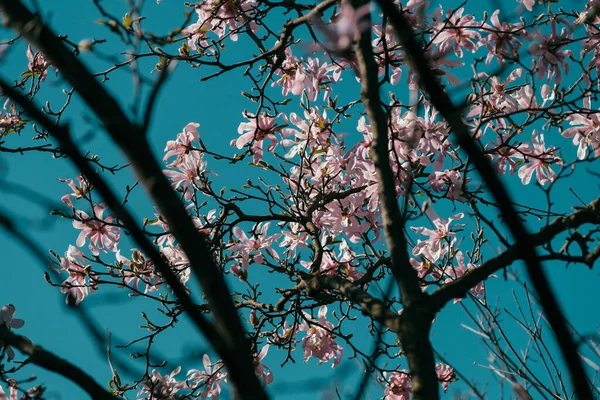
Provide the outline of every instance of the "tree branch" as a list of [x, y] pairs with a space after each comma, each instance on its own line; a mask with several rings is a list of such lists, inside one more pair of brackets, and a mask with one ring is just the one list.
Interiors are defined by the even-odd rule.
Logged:
[[[410, 264], [407, 243], [404, 233], [404, 219], [399, 208], [395, 177], [390, 164], [387, 118], [382, 108], [379, 91], [378, 70], [372, 50], [370, 29], [360, 34], [359, 25], [360, 21], [354, 21], [357, 34], [356, 54], [361, 78], [361, 99], [369, 118], [373, 135], [370, 156], [374, 164], [377, 176], [379, 199], [383, 226], [391, 261], [391, 270], [399, 286], [401, 301], [404, 307], [403, 315], [407, 322], [399, 326], [398, 334], [409, 363], [412, 381], [413, 398], [417, 400], [422, 399], [436, 399], [439, 395], [434, 356], [429, 338], [429, 332], [433, 315], [427, 305], [427, 295], [422, 292], [418, 279], [417, 273]], [[360, 0], [355, 0], [351, 2], [355, 9], [369, 3]]]
[[114, 400], [116, 397], [110, 394], [91, 377], [78, 367], [46, 350], [39, 346], [34, 345], [25, 337], [12, 333], [4, 324], [0, 324], [0, 337], [1, 341], [8, 345], [15, 347], [21, 352], [29, 356], [25, 363], [33, 363], [43, 368], [56, 373], [72, 381], [88, 393], [93, 399], [106, 400]]
[[[513, 245], [498, 256], [490, 259], [477, 268], [466, 274], [454, 281], [445, 285], [436, 291], [431, 296], [431, 305], [437, 313], [450, 299], [465, 297], [469, 290], [480, 282], [487, 279], [490, 275], [508, 266], [515, 261], [523, 258], [517, 246]], [[529, 235], [528, 242], [533, 246], [539, 246], [548, 243], [558, 235], [566, 230], [576, 228], [584, 224], [589, 223], [600, 224], [600, 196], [587, 206], [568, 216], [558, 218], [535, 234]]]
[[534, 286], [550, 324], [555, 334], [569, 371], [576, 396], [582, 400], [593, 399], [590, 388], [577, 348], [564, 321], [563, 315], [540, 264], [535, 247], [527, 241], [529, 236], [519, 217], [507, 192], [488, 160], [471, 137], [467, 128], [462, 120], [462, 110], [454, 106], [442, 87], [437, 76], [432, 72], [422, 45], [414, 34], [409, 22], [404, 15], [391, 0], [377, 0], [383, 12], [389, 19], [411, 63], [418, 74], [421, 87], [429, 96], [432, 104], [446, 120], [454, 133], [457, 143], [464, 149], [491, 191], [514, 238], [517, 251], [521, 254], [526, 264], [529, 278]]

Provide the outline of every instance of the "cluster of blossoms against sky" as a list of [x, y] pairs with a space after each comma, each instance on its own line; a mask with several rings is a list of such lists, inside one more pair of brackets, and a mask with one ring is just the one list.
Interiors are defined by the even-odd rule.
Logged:
[[[325, 40], [319, 49], [297, 45], [286, 47], [269, 83], [271, 92], [292, 100], [287, 105], [242, 112], [237, 135], [230, 137], [234, 162], [250, 163], [266, 174], [264, 183], [247, 182], [246, 191], [270, 192], [261, 201], [272, 217], [250, 224], [239, 209], [249, 197], [228, 197], [212, 189], [212, 181], [218, 179], [218, 167], [214, 167], [201, 140], [200, 123], [190, 122], [164, 149], [165, 174], [186, 203], [197, 228], [214, 244], [216, 261], [242, 286], [252, 281], [253, 268], [285, 273], [292, 259], [308, 272], [339, 276], [362, 285], [368, 258], [380, 252], [383, 241], [376, 172], [369, 150], [374, 137], [368, 119], [362, 115], [358, 100], [339, 105], [336, 88], [360, 79], [352, 49], [355, 21], [369, 12], [368, 7], [355, 10], [346, 2], [342, 2], [332, 23], [315, 17], [312, 23]], [[600, 31], [585, 19], [600, 2], [591, 0], [580, 11], [534, 18], [545, 9], [533, 0], [518, 0], [526, 11], [519, 22], [506, 22], [497, 9], [488, 15], [471, 15], [466, 8], [450, 9], [421, 0], [402, 1], [415, 31], [423, 32], [432, 66], [449, 90], [462, 86], [461, 76], [474, 77], [464, 119], [499, 174], [523, 185], [550, 185], [571, 158], [583, 161], [600, 155], [600, 119], [588, 91], [572, 89], [599, 84], [592, 71], [600, 65]], [[413, 236], [411, 264], [417, 270], [424, 289], [453, 281], [476, 268], [481, 260], [463, 251], [461, 230], [467, 222], [464, 210], [478, 185], [450, 138], [449, 127], [418, 92], [418, 81], [390, 27], [383, 27], [373, 12], [374, 26], [357, 24], [360, 30], [371, 29], [380, 78], [393, 93], [408, 93], [407, 98], [389, 96], [389, 159], [395, 178], [398, 199], [418, 190], [421, 196], [421, 226], [411, 226]], [[93, 203], [89, 194], [93, 189], [84, 177], [63, 180], [72, 190], [61, 199], [72, 210], [73, 227], [80, 233], [63, 256], [56, 255], [57, 268], [68, 277], [59, 285], [70, 304], [79, 304], [100, 287], [107, 274], [93, 268], [86, 252], [101, 258], [111, 277], [116, 278], [135, 295], [149, 295], [165, 289], [163, 279], [143, 252], [121, 246], [122, 228], [104, 204]], [[323, 305], [292, 320], [285, 315], [265, 325], [259, 308], [250, 311], [248, 324], [263, 330], [264, 343], [255, 354], [256, 374], [265, 386], [274, 381], [274, 374], [263, 361], [273, 347], [294, 351], [300, 345], [305, 363], [312, 359], [336, 367], [344, 357], [345, 343], [336, 333], [341, 321]], [[181, 31], [181, 57], [199, 52], [210, 58], [212, 40], [242, 41], [242, 29], [259, 34], [263, 28], [253, 20], [260, 3], [255, 0], [240, 0], [234, 8], [231, 2], [206, 1], [194, 5], [198, 20]], [[181, 367], [166, 376], [155, 370], [139, 386], [138, 398], [169, 398], [179, 392], [192, 390], [203, 398], [218, 398], [228, 374], [221, 361], [214, 362], [205, 354], [202, 369], [191, 369], [180, 379]], [[183, 284], [190, 279], [189, 261], [158, 212], [144, 225]], [[400, 365], [381, 375], [385, 400], [410, 399], [410, 376]], [[45, 80], [51, 65], [41, 53], [27, 48], [28, 70]], [[16, 109], [8, 102], [0, 116], [0, 127], [18, 131], [22, 125]], [[451, 367], [438, 363], [437, 375], [445, 391], [456, 378]], [[18, 329], [23, 321], [11, 318], [15, 308], [7, 305], [1, 312], [7, 326]], [[484, 297], [485, 287], [482, 282], [470, 291], [475, 296]], [[575, 78], [569, 74], [575, 58], [582, 67]], [[449, 213], [443, 202], [448, 202], [460, 210]], [[563, 107], [567, 97], [572, 96], [572, 108]], [[554, 135], [549, 143], [551, 128], [563, 136]], [[501, 68], [501, 76], [489, 72]], [[0, 387], [0, 399], [7, 398]]]

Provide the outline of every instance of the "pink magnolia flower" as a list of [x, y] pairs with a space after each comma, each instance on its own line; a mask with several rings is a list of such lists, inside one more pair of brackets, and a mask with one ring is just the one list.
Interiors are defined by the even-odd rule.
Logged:
[[[535, 0], [516, 0], [518, 3], [522, 3], [525, 8], [529, 11], [532, 11], [535, 4]], [[541, 2], [541, 0], [540, 0], [540, 4]]]
[[231, 145], [241, 149], [247, 144], [252, 143], [252, 150], [254, 154], [254, 162], [257, 163], [262, 159], [263, 153], [263, 142], [266, 138], [271, 142], [267, 150], [272, 152], [277, 145], [277, 140], [274, 133], [281, 129], [275, 126], [277, 117], [268, 116], [265, 112], [257, 117], [253, 114], [244, 111], [243, 116], [249, 119], [249, 122], [242, 122], [238, 128], [238, 132], [241, 136], [237, 139], [232, 141]]
[[410, 400], [412, 389], [410, 385], [411, 381], [408, 372], [403, 370], [404, 371], [393, 372], [388, 375], [388, 373], [384, 371], [384, 376], [387, 380], [387, 382], [384, 393], [384, 400]]
[[574, 145], [578, 146], [577, 157], [581, 160], [585, 159], [589, 148], [591, 147], [596, 157], [600, 157], [600, 113], [596, 112], [590, 113], [574, 113], [569, 115], [566, 119], [569, 123], [571, 127], [566, 129], [561, 133], [563, 137], [572, 139]]
[[209, 47], [209, 43], [207, 39], [207, 33], [211, 31], [213, 27], [213, 11], [211, 5], [206, 2], [203, 2], [195, 4], [195, 10], [198, 17], [197, 22], [186, 27], [180, 32], [183, 38], [187, 39], [187, 44], [190, 49], [202, 52]]
[[[446, 196], [450, 199], [457, 200], [463, 202], [467, 200], [463, 195], [463, 187], [462, 176], [460, 172], [456, 170], [446, 170], [444, 171], [435, 171], [428, 176], [429, 183], [434, 191], [439, 192], [446, 191]], [[467, 178], [467, 184], [471, 179]]]
[[221, 360], [212, 365], [209, 356], [205, 354], [203, 357], [204, 372], [196, 369], [190, 370], [187, 374], [189, 388], [193, 389], [197, 388], [201, 385], [205, 385], [200, 395], [202, 399], [211, 398], [218, 400], [221, 390], [221, 384], [227, 382], [227, 373], [223, 371], [224, 366]]
[[472, 15], [463, 16], [464, 8], [461, 8], [455, 11], [452, 9], [448, 9], [444, 18], [442, 8], [436, 9], [435, 22], [432, 26], [433, 31], [432, 35], [433, 39], [433, 43], [439, 45], [439, 51], [443, 53], [451, 47], [457, 57], [463, 58], [463, 48], [474, 53], [480, 45], [481, 37], [480, 33], [476, 29], [477, 23], [473, 20], [476, 18]]
[[255, 21], [252, 14], [256, 6], [256, 0], [210, 0], [209, 3], [213, 9], [212, 13], [216, 14], [214, 23], [211, 31], [216, 34], [221, 39], [225, 37], [229, 30], [229, 36], [232, 41], [237, 41], [237, 34], [243, 26], [247, 26], [251, 32], [258, 32], [259, 26]]
[[253, 361], [255, 366], [255, 371], [256, 375], [262, 382], [264, 387], [269, 384], [273, 382], [274, 378], [272, 371], [268, 367], [261, 363], [261, 362], [266, 356], [270, 347], [267, 343], [261, 350], [258, 355], [254, 357]]
[[343, 348], [337, 344], [334, 339], [335, 335], [329, 331], [333, 329], [334, 325], [326, 320], [327, 307], [324, 305], [320, 307], [318, 314], [319, 320], [315, 322], [308, 314], [304, 313], [307, 321], [300, 325], [298, 330], [307, 332], [306, 336], [302, 341], [302, 346], [304, 353], [304, 362], [307, 362], [311, 357], [315, 357], [319, 359], [319, 365], [333, 359], [332, 368], [335, 368], [341, 361], [343, 354]]
[[[168, 141], [164, 150], [165, 154], [163, 158], [168, 167], [175, 167], [183, 161], [185, 156], [189, 154], [194, 157], [198, 158], [202, 158], [202, 153], [193, 151], [194, 147], [191, 142], [199, 139], [198, 128], [201, 125], [197, 123], [189, 123], [184, 128], [183, 132], [178, 134], [176, 140], [172, 141]], [[176, 159], [170, 163], [167, 161], [172, 157], [176, 157]]]
[[[52, 66], [51, 64], [42, 53], [38, 51], [34, 53], [30, 44], [28, 46], [26, 54], [29, 61], [28, 66], [28, 71], [35, 75], [40, 75], [40, 81], [44, 81], [47, 75], [47, 70]], [[55, 67], [57, 75], [58, 71]]]
[[174, 377], [181, 371], [181, 367], [177, 367], [171, 374], [163, 376], [157, 371], [153, 370], [149, 378], [144, 383], [141, 390], [137, 394], [137, 399], [146, 399], [150, 400], [165, 399], [174, 399], [176, 394], [179, 390], [188, 388], [186, 382], [178, 382]]
[[416, 232], [429, 237], [427, 240], [423, 241], [419, 240], [413, 249], [412, 253], [416, 256], [420, 255], [427, 258], [431, 262], [435, 262], [441, 257], [442, 253], [443, 241], [447, 239], [455, 236], [455, 232], [452, 232], [449, 225], [454, 221], [462, 219], [465, 214], [459, 213], [447, 219], [441, 219], [430, 207], [427, 211], [436, 229], [433, 230], [422, 227], [411, 227], [412, 230]]
[[185, 286], [190, 277], [191, 272], [189, 260], [187, 256], [184, 252], [179, 244], [173, 246], [167, 246], [160, 248], [160, 252], [166, 259], [174, 273], [180, 280], [183, 285]]
[[9, 394], [7, 396], [1, 385], [0, 388], [0, 400], [22, 400], [39, 399], [43, 391], [42, 386], [37, 386], [24, 391], [24, 394], [20, 397], [18, 397], [19, 391], [19, 386], [16, 380], [12, 379], [7, 379], [7, 382], [9, 390]]
[[7, 135], [13, 132], [20, 132], [24, 127], [26, 122], [21, 119], [15, 103], [11, 103], [9, 97], [5, 102], [3, 106], [4, 112], [0, 111], [0, 137]]
[[[455, 259], [459, 265], [453, 266], [446, 270], [446, 274], [448, 277], [445, 281], [445, 283], [451, 282], [462, 277], [464, 275], [478, 267], [472, 263], [465, 264], [465, 259], [464, 255], [462, 251], [458, 251], [455, 256]], [[470, 291], [474, 296], [483, 296], [485, 293], [485, 286], [483, 282], [479, 282], [478, 284], [473, 287]], [[458, 303], [461, 299], [456, 298], [453, 303]], [[491, 277], [495, 277], [495, 275], [491, 275]]]
[[551, 25], [552, 29], [550, 34], [545, 35], [538, 29], [534, 30], [532, 34], [533, 43], [529, 46], [529, 53], [534, 57], [534, 67], [537, 71], [536, 77], [541, 80], [546, 74], [548, 79], [553, 79], [557, 85], [561, 83], [562, 78], [561, 65], [567, 75], [570, 68], [569, 59], [572, 55], [572, 51], [568, 49], [562, 51], [561, 48], [570, 42], [571, 36], [567, 27], [563, 27], [559, 35], [557, 31], [557, 20], [566, 23], [571, 27], [569, 23], [562, 19], [558, 18], [553, 20]]
[[132, 249], [131, 261], [122, 255], [119, 249], [116, 253], [116, 258], [119, 264], [120, 269], [120, 273], [123, 278], [124, 285], [131, 287], [137, 291], [145, 293], [157, 291], [162, 283], [162, 279], [155, 273], [154, 266], [152, 260], [147, 259], [143, 253], [136, 249]]
[[263, 250], [273, 258], [279, 261], [279, 254], [271, 247], [281, 235], [279, 234], [268, 236], [267, 232], [271, 222], [266, 223], [259, 223], [253, 228], [253, 232], [259, 232], [254, 234], [252, 238], [248, 238], [245, 232], [240, 228], [236, 226], [233, 230], [233, 235], [240, 241], [229, 247], [229, 250], [237, 254], [235, 255], [242, 258], [242, 264], [247, 269], [251, 260], [257, 264], [261, 264], [264, 260]]
[[66, 205], [70, 207], [74, 207], [71, 198], [72, 197], [78, 200], [82, 198], [93, 189], [93, 185], [92, 185], [86, 180], [84, 176], [80, 174], [76, 179], [79, 185], [79, 188], [77, 185], [72, 179], [62, 179], [58, 178], [58, 181], [63, 182], [68, 184], [71, 189], [72, 189], [73, 193], [69, 193], [61, 197], [61, 201]]
[[529, 184], [534, 173], [536, 174], [538, 183], [542, 185], [552, 182], [555, 178], [556, 174], [550, 167], [550, 165], [561, 160], [554, 156], [556, 149], [552, 146], [546, 148], [544, 140], [544, 135], [534, 130], [532, 134], [532, 146], [523, 150], [524, 158], [526, 162], [518, 171], [518, 175], [524, 185]]
[[[22, 328], [24, 324], [24, 320], [16, 318], [14, 316], [16, 310], [15, 305], [10, 304], [3, 306], [0, 310], [0, 325], [2, 325], [9, 330], [14, 329], [18, 329]], [[10, 346], [6, 345], [0, 340], [0, 349], [5, 348], [6, 353], [9, 361], [15, 358], [15, 354]]]
[[519, 41], [518, 34], [523, 30], [523, 23], [518, 23], [512, 24], [505, 22], [500, 22], [498, 17], [500, 10], [495, 10], [490, 19], [492, 25], [484, 24], [483, 27], [490, 32], [486, 38], [482, 39], [481, 44], [485, 45], [488, 51], [485, 64], [489, 65], [494, 57], [496, 57], [500, 65], [504, 65], [504, 60], [507, 58], [511, 59], [516, 57], [522, 45], [521, 39]]
[[286, 96], [291, 92], [292, 94], [297, 96], [302, 94], [306, 86], [307, 76], [302, 61], [297, 58], [298, 57], [293, 56], [290, 47], [286, 47], [284, 54], [285, 54], [280, 68], [275, 71], [276, 76], [277, 75], [282, 77], [278, 80], [273, 82], [272, 86], [282, 86], [282, 95]]
[[512, 145], [504, 142], [505, 138], [499, 136], [497, 141], [488, 143], [486, 147], [490, 149], [488, 155], [488, 156], [494, 160], [493, 165], [495, 170], [499, 175], [503, 175], [508, 171], [512, 175], [517, 171], [517, 160], [523, 159], [523, 148], [527, 147], [522, 144]]
[[175, 170], [163, 170], [164, 175], [170, 179], [174, 188], [184, 193], [184, 198], [187, 202], [191, 200], [195, 192], [195, 188], [201, 188], [201, 178], [206, 168], [206, 164], [202, 159], [202, 154], [197, 152], [184, 155], [182, 159], [174, 165]]
[[91, 271], [91, 267], [87, 265], [83, 253], [77, 247], [70, 245], [64, 257], [59, 261], [63, 271], [70, 275], [61, 285], [61, 292], [67, 294], [66, 303], [69, 304], [77, 305], [97, 289], [94, 284], [95, 276]]
[[93, 207], [94, 215], [93, 219], [83, 211], [76, 211], [75, 214], [78, 219], [73, 221], [73, 228], [82, 230], [81, 231], [76, 242], [77, 247], [82, 247], [85, 243], [86, 239], [90, 241], [89, 248], [94, 255], [99, 255], [99, 250], [106, 252], [108, 250], [115, 252], [117, 251], [117, 246], [120, 240], [120, 228], [111, 224], [117, 221], [114, 217], [110, 216], [103, 218], [103, 214], [107, 207], [103, 204], [98, 204]]
[[297, 249], [301, 249], [306, 248], [309, 240], [309, 235], [300, 224], [296, 223], [290, 223], [282, 232], [283, 239], [278, 246], [285, 248], [285, 252], [287, 256], [294, 257], [297, 253]]
[[[307, 62], [306, 73], [309, 78], [306, 85], [307, 93], [307, 98], [311, 101], [316, 101], [319, 93], [321, 89], [324, 89], [324, 93], [323, 100], [326, 101], [332, 91], [331, 86], [332, 83], [337, 83], [340, 79], [341, 71], [340, 67], [333, 65], [329, 65], [326, 63], [320, 64], [320, 60], [317, 58], [308, 58]], [[331, 71], [335, 74], [330, 75]]]
[[436, 371], [438, 379], [442, 385], [444, 392], [447, 392], [449, 385], [457, 380], [456, 375], [452, 367], [446, 364], [436, 363]]

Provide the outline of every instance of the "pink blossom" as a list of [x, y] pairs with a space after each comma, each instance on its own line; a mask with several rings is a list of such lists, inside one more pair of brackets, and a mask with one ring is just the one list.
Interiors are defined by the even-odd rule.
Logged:
[[161, 254], [165, 257], [174, 274], [180, 279], [181, 283], [185, 286], [190, 277], [190, 264], [189, 260], [187, 256], [184, 252], [179, 244], [173, 246], [167, 246], [160, 249]]
[[7, 396], [1, 385], [0, 388], [0, 400], [26, 400], [42, 398], [41, 396], [44, 390], [41, 386], [37, 386], [24, 391], [24, 394], [20, 397], [18, 397], [19, 391], [19, 386], [16, 380], [12, 379], [6, 379], [9, 390], [9, 395]]
[[[14, 316], [16, 309], [14, 305], [10, 304], [3, 306], [0, 310], [0, 325], [2, 325], [9, 330], [14, 329], [18, 329], [22, 328], [24, 324], [24, 320], [16, 318]], [[0, 340], [0, 349], [5, 348], [6, 353], [9, 361], [11, 361], [15, 356], [14, 352], [10, 346], [6, 345]]]
[[309, 315], [305, 314], [307, 321], [299, 326], [299, 331], [306, 331], [307, 335], [302, 341], [302, 346], [304, 353], [304, 362], [307, 362], [311, 357], [315, 357], [319, 359], [319, 365], [332, 359], [334, 360], [332, 366], [334, 368], [341, 362], [343, 351], [342, 347], [337, 344], [334, 339], [334, 334], [330, 332], [333, 328], [333, 324], [326, 320], [327, 307], [324, 305], [319, 308], [318, 316], [319, 318], [318, 322], [313, 320]]
[[526, 162], [518, 171], [518, 175], [524, 185], [529, 184], [534, 173], [536, 173], [538, 183], [542, 185], [552, 182], [556, 176], [555, 172], [548, 166], [561, 160], [555, 157], [555, 148], [552, 146], [546, 148], [544, 140], [544, 135], [534, 130], [532, 134], [532, 147], [524, 149], [524, 158]]
[[195, 10], [198, 17], [197, 22], [186, 27], [181, 31], [181, 35], [185, 38], [190, 49], [202, 52], [209, 47], [209, 45], [206, 34], [210, 32], [213, 27], [212, 7], [206, 2], [205, 2], [195, 4]]
[[270, 368], [261, 363], [261, 362], [266, 356], [270, 347], [267, 343], [261, 350], [258, 355], [254, 357], [253, 361], [255, 366], [255, 371], [257, 378], [262, 381], [263, 386], [266, 386], [274, 381], [274, 376]]
[[578, 146], [577, 157], [581, 160], [585, 159], [589, 148], [591, 147], [596, 157], [600, 157], [600, 113], [596, 112], [591, 112], [589, 113], [575, 113], [568, 115], [566, 119], [569, 123], [571, 127], [566, 129], [561, 133], [563, 137], [572, 139], [574, 145]]
[[201, 178], [206, 168], [206, 164], [202, 159], [202, 154], [195, 152], [196, 153], [184, 155], [182, 159], [174, 166], [175, 170], [163, 170], [164, 175], [170, 179], [174, 188], [184, 193], [184, 198], [187, 202], [191, 200], [195, 192], [196, 188], [201, 188]]
[[252, 143], [252, 150], [254, 154], [254, 162], [257, 163], [262, 159], [263, 153], [263, 142], [266, 138], [271, 142], [267, 150], [272, 152], [277, 145], [277, 140], [274, 133], [279, 130], [275, 125], [277, 117], [272, 117], [264, 113], [257, 117], [253, 114], [246, 112], [242, 113], [250, 122], [242, 122], [238, 128], [238, 132], [241, 136], [237, 139], [232, 141], [231, 146], [235, 145], [238, 149], [242, 149], [247, 144]]
[[562, 79], [561, 65], [567, 75], [570, 68], [568, 58], [573, 55], [571, 50], [561, 50], [562, 47], [569, 43], [571, 36], [567, 28], [563, 27], [559, 35], [557, 31], [557, 21], [566, 22], [560, 18], [556, 20], [553, 20], [551, 25], [552, 29], [550, 34], [546, 35], [542, 34], [539, 29], [534, 30], [532, 34], [533, 43], [529, 46], [529, 52], [534, 58], [534, 67], [537, 71], [536, 78], [541, 80], [546, 74], [548, 79], [553, 79], [557, 85], [561, 83]]
[[446, 364], [436, 363], [436, 371], [438, 379], [442, 385], [444, 392], [447, 392], [449, 386], [452, 382], [456, 381], [456, 376], [453, 368]]
[[493, 164], [495, 170], [499, 175], [503, 175], [508, 171], [512, 175], [517, 171], [517, 161], [523, 158], [522, 148], [526, 148], [526, 145], [520, 144], [514, 146], [504, 142], [505, 138], [499, 137], [497, 141], [489, 143], [486, 147], [490, 148], [488, 155], [493, 159], [494, 159]]
[[481, 44], [486, 46], [488, 53], [485, 64], [489, 65], [494, 57], [496, 57], [500, 65], [504, 65], [505, 58], [512, 59], [517, 56], [522, 44], [518, 37], [519, 32], [524, 32], [522, 23], [511, 24], [506, 22], [500, 22], [498, 17], [500, 10], [495, 10], [490, 19], [492, 25], [484, 24], [483, 27], [490, 31], [487, 37], [481, 40]]
[[11, 103], [9, 97], [5, 102], [3, 107], [4, 113], [0, 110], [0, 138], [13, 132], [20, 132], [24, 127], [26, 122], [21, 119], [15, 103]]
[[522, 3], [528, 11], [532, 11], [535, 4], [535, 0], [515, 0], [519, 3]]
[[152, 260], [147, 259], [143, 253], [136, 249], [132, 249], [131, 261], [122, 255], [121, 254], [119, 249], [116, 253], [116, 258], [119, 263], [121, 275], [123, 278], [124, 285], [131, 287], [137, 291], [145, 293], [157, 291], [162, 282], [162, 280], [155, 274], [154, 267]]
[[191, 370], [187, 373], [188, 381], [188, 386], [193, 390], [201, 385], [205, 385], [200, 395], [202, 399], [211, 398], [218, 400], [221, 392], [221, 383], [227, 381], [227, 373], [223, 371], [224, 366], [221, 360], [212, 365], [209, 357], [206, 353], [203, 357], [204, 372], [196, 369]]
[[[464, 275], [478, 267], [472, 263], [465, 264], [465, 259], [464, 255], [462, 251], [457, 251], [455, 257], [455, 259], [459, 265], [455, 266], [451, 266], [446, 272], [448, 277], [445, 281], [446, 283], [451, 282], [462, 277]], [[485, 293], [485, 286], [483, 282], [479, 282], [478, 284], [473, 287], [470, 291], [474, 296], [478, 296], [482, 297]], [[460, 302], [460, 299], [455, 299], [454, 303]], [[495, 277], [495, 275], [491, 275], [491, 277]]]
[[467, 15], [463, 17], [464, 7], [455, 11], [449, 8], [444, 18], [442, 14], [442, 9], [441, 7], [436, 10], [435, 22], [432, 26], [433, 31], [432, 35], [433, 39], [433, 43], [439, 45], [439, 51], [443, 53], [451, 47], [457, 57], [462, 58], [463, 54], [462, 50], [463, 48], [472, 52], [476, 51], [480, 44], [481, 36], [475, 29], [478, 24], [474, 21], [475, 17], [471, 15]]
[[426, 211], [432, 220], [432, 222], [436, 229], [433, 230], [422, 227], [411, 227], [412, 230], [423, 235], [428, 236], [428, 239], [424, 241], [419, 240], [417, 244], [414, 247], [412, 253], [416, 256], [420, 255], [425, 257], [431, 262], [435, 262], [441, 257], [443, 241], [455, 236], [455, 232], [452, 232], [449, 225], [454, 221], [462, 219], [465, 214], [459, 213], [447, 219], [442, 219], [430, 208]]
[[174, 399], [177, 392], [182, 389], [186, 388], [186, 382], [178, 382], [174, 377], [181, 371], [181, 367], [177, 367], [171, 374], [163, 376], [157, 371], [153, 370], [149, 378], [144, 383], [141, 390], [137, 394], [137, 399], [146, 399], [150, 400], [161, 399]]
[[410, 376], [407, 371], [403, 371], [393, 372], [389, 374], [384, 371], [384, 376], [387, 380], [387, 382], [384, 393], [384, 400], [410, 400], [410, 396], [412, 392]]
[[[429, 183], [434, 191], [438, 192], [445, 191], [446, 195], [449, 199], [457, 200], [463, 202], [467, 200], [463, 195], [463, 187], [462, 176], [460, 172], [456, 170], [446, 170], [444, 171], [435, 171], [428, 176]], [[471, 179], [467, 178], [467, 183]]]
[[[186, 155], [190, 154], [194, 157], [201, 159], [202, 157], [202, 153], [195, 151], [192, 142], [199, 139], [198, 128], [201, 125], [197, 123], [189, 123], [184, 128], [183, 132], [178, 134], [176, 141], [168, 141], [165, 148], [165, 154], [163, 158], [168, 167], [175, 167], [182, 162], [183, 162]], [[176, 157], [176, 159], [170, 163], [167, 161], [172, 157]]]
[[240, 241], [229, 247], [229, 250], [235, 253], [237, 257], [241, 257], [243, 266], [247, 268], [251, 260], [256, 264], [262, 264], [264, 260], [263, 250], [264, 251], [276, 260], [279, 260], [279, 254], [271, 247], [274, 243], [282, 235], [278, 234], [268, 236], [267, 232], [271, 222], [266, 223], [258, 223], [253, 229], [254, 234], [252, 238], [248, 238], [245, 232], [240, 228], [236, 226], [233, 230], [233, 235]]
[[[40, 75], [40, 81], [44, 81], [47, 75], [47, 70], [52, 66], [50, 62], [42, 53], [38, 51], [34, 53], [30, 44], [28, 46], [26, 54], [29, 61], [28, 66], [28, 71], [32, 73], [32, 75]], [[59, 71], [55, 68], [57, 75]]]
[[61, 292], [67, 294], [66, 301], [67, 304], [77, 305], [97, 289], [94, 284], [95, 276], [90, 266], [86, 264], [85, 258], [83, 254], [77, 247], [70, 245], [64, 257], [59, 261], [63, 271], [70, 275], [61, 285]]
[[272, 86], [282, 86], [282, 95], [287, 96], [290, 92], [294, 95], [298, 96], [303, 92], [307, 78], [302, 62], [297, 57], [293, 56], [290, 47], [285, 48], [284, 58], [280, 68], [275, 71], [276, 76], [277, 75], [282, 77], [278, 80], [273, 82]]
[[57, 179], [61, 182], [67, 183], [73, 192], [65, 195], [61, 197], [61, 201], [66, 205], [70, 207], [74, 207], [71, 198], [72, 197], [78, 200], [84, 197], [88, 193], [92, 190], [93, 186], [94, 185], [90, 185], [83, 175], [79, 174], [76, 179], [79, 185], [79, 188], [77, 185], [72, 179]]
[[94, 205], [94, 218], [89, 217], [87, 213], [80, 211], [75, 212], [77, 219], [73, 221], [73, 228], [82, 230], [81, 231], [76, 242], [77, 247], [82, 247], [85, 243], [86, 239], [90, 240], [89, 248], [94, 255], [99, 255], [99, 250], [106, 252], [107, 249], [114, 252], [117, 252], [117, 246], [120, 240], [120, 228], [116, 226], [110, 225], [116, 222], [116, 218], [109, 216], [103, 219], [103, 214], [107, 207], [103, 204]]

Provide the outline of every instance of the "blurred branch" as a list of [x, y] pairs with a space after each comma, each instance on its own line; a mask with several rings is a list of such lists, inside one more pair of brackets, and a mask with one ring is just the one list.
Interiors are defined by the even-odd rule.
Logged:
[[[227, 366], [238, 395], [250, 399], [266, 399], [267, 395], [255, 374], [249, 345], [226, 284], [201, 234], [197, 231], [186, 210], [153, 155], [142, 128], [133, 124], [124, 113], [118, 103], [93, 76], [80, 60], [71, 53], [51, 29], [41, 22], [39, 16], [33, 15], [19, 0], [0, 0], [0, 7], [9, 25], [42, 51], [52, 63], [71, 84], [103, 124], [107, 132], [129, 159], [140, 181], [149, 193], [167, 222], [173, 234], [188, 257], [195, 277], [199, 281], [211, 307], [215, 320], [215, 330], [193, 307], [193, 303], [178, 280], [164, 263], [161, 271], [196, 324], [207, 336]], [[76, 164], [99, 190], [111, 208], [126, 225], [135, 227], [135, 221], [116, 200], [110, 189], [87, 164], [80, 160]], [[132, 234], [138, 243], [143, 243], [145, 252], [154, 260], [161, 256], [139, 229]], [[65, 129], [52, 129], [61, 139], [64, 152], [74, 154], [78, 152]], [[102, 190], [93, 180], [103, 182]], [[19, 103], [23, 106], [23, 97]]]
[[46, 350], [39, 346], [33, 345], [28, 339], [23, 336], [17, 335], [9, 331], [4, 324], [0, 324], [0, 339], [5, 343], [16, 348], [21, 352], [30, 357], [23, 363], [32, 363], [67, 378], [85, 390], [93, 399], [106, 400], [113, 400], [116, 398], [103, 389], [94, 379], [78, 367]]

